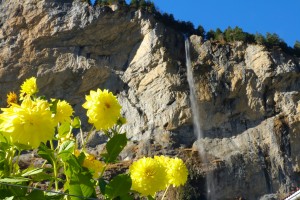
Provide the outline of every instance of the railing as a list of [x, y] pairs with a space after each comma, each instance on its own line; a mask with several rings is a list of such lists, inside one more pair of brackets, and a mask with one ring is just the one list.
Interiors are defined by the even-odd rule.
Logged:
[[295, 200], [299, 198], [300, 200], [300, 190], [298, 190], [298, 191], [294, 193], [290, 196], [285, 199], [286, 200]]

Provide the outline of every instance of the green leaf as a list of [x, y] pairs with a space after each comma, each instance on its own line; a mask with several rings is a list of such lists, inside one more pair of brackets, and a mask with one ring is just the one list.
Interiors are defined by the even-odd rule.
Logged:
[[14, 143], [15, 146], [20, 150], [32, 150], [32, 147], [29, 145], [27, 145], [19, 143]]
[[[78, 196], [89, 197], [95, 197], [95, 192], [94, 185], [91, 181], [92, 177], [90, 174], [86, 174], [80, 173], [81, 174], [77, 174], [71, 178], [69, 185], [69, 194]], [[75, 197], [71, 199], [81, 199]]]
[[59, 148], [59, 154], [63, 152], [66, 152], [73, 153], [75, 148], [75, 142], [71, 140], [67, 141], [66, 141], [61, 144]]
[[6, 178], [0, 179], [0, 182], [5, 183], [18, 183], [30, 181], [30, 179], [22, 177], [17, 177], [19, 178]]
[[71, 126], [74, 128], [80, 128], [81, 126], [81, 121], [79, 117], [75, 117], [72, 122]]
[[37, 182], [45, 181], [49, 181], [49, 180], [53, 179], [53, 176], [50, 174], [44, 172], [31, 176], [32, 181]]
[[0, 199], [6, 199], [4, 198], [9, 197], [13, 196], [13, 195], [9, 189], [0, 189]]
[[58, 99], [54, 99], [54, 101], [53, 99], [50, 105], [50, 111], [55, 114], [56, 114], [57, 108], [57, 103], [60, 101]]
[[64, 198], [65, 200], [64, 195], [60, 194], [58, 194], [50, 192], [45, 192], [45, 194], [46, 200], [64, 200]]
[[106, 185], [105, 190], [105, 195], [111, 199], [115, 199], [113, 198], [124, 196], [129, 193], [132, 183], [130, 176], [126, 174], [120, 174], [115, 177]]
[[46, 200], [45, 195], [44, 197], [44, 192], [39, 190], [33, 190], [27, 197], [27, 199], [33, 199]]
[[50, 173], [54, 172], [52, 168], [35, 168], [32, 166], [31, 166], [26, 169], [22, 171], [22, 176], [30, 176], [31, 180], [34, 182], [40, 182], [45, 180], [49, 180], [53, 179], [53, 177]]
[[64, 137], [70, 132], [71, 128], [70, 123], [66, 122], [64, 123], [62, 123], [59, 127], [58, 132], [59, 138], [63, 138]]
[[81, 152], [77, 158], [78, 162], [78, 164], [79, 162], [81, 166], [82, 165], [86, 157], [84, 152]]
[[4, 142], [0, 142], [0, 152], [2, 150], [6, 150], [10, 148], [10, 145], [8, 143]]
[[99, 186], [100, 190], [103, 195], [105, 194], [105, 189], [107, 184], [105, 180], [101, 177], [98, 181]]
[[10, 197], [7, 197], [3, 199], [5, 200], [13, 200], [14, 198], [14, 196]]
[[42, 168], [35, 168], [35, 169], [28, 171], [27, 171], [23, 174], [22, 175], [23, 177], [35, 175], [40, 173], [43, 172], [44, 169]]
[[51, 164], [52, 164], [52, 162], [54, 159], [54, 151], [47, 147], [45, 144], [41, 143], [41, 144], [38, 149], [38, 155], [45, 159]]
[[71, 177], [72, 177], [73, 174], [79, 174], [82, 169], [82, 168], [76, 157], [74, 155], [70, 155], [68, 159], [65, 161], [64, 161], [67, 165], [67, 169], [66, 167], [65, 172], [66, 176]]
[[106, 162], [109, 163], [115, 162], [115, 161], [122, 150], [123, 150], [127, 143], [127, 139], [126, 134], [116, 134], [118, 135], [114, 135], [107, 143], [106, 147], [107, 153], [103, 154], [103, 156]]
[[156, 200], [150, 195], [148, 195], [147, 198], [149, 200]]
[[121, 195], [120, 200], [134, 200], [134, 198], [129, 194], [127, 194], [122, 196]]
[[[0, 139], [1, 145], [3, 143], [7, 144], [8, 142], [6, 138], [6, 137], [3, 136], [1, 132], [0, 134]], [[1, 147], [2, 149], [2, 146]]]
[[63, 142], [59, 148], [59, 154], [58, 154], [60, 158], [64, 161], [67, 161], [73, 153], [75, 148], [75, 142], [70, 140], [68, 141]]

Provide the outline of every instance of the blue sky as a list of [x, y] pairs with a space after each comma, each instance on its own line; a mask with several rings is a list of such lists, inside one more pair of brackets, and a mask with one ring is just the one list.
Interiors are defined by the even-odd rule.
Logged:
[[277, 33], [289, 46], [293, 46], [296, 40], [300, 41], [300, 0], [250, 0], [211, 0], [152, 0], [160, 11], [161, 11], [173, 14], [176, 19], [184, 21], [192, 21], [196, 28], [199, 24], [203, 26], [206, 31], [213, 29], [219, 28], [223, 30], [229, 26], [233, 27], [238, 26], [247, 32], [255, 34], [256, 32], [264, 34], [267, 32], [273, 33]]

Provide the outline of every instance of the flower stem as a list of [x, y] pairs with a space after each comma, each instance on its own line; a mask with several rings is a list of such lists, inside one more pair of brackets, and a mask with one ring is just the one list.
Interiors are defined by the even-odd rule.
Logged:
[[[55, 157], [55, 155], [53, 155], [52, 162], [54, 174], [55, 186], [55, 191], [58, 191], [58, 174], [57, 163]], [[54, 149], [54, 147], [53, 142], [54, 141], [50, 140], [50, 146], [53, 151]]]
[[54, 160], [53, 162], [53, 168], [54, 172], [55, 184], [55, 191], [58, 191], [58, 181], [57, 176], [58, 178], [57, 165], [57, 164]]
[[14, 164], [12, 165], [14, 166], [13, 170], [13, 174], [16, 173], [15, 165], [18, 165], [21, 153], [21, 150], [18, 150], [18, 155]]
[[[64, 167], [64, 171], [68, 170], [67, 169], [66, 163], [65, 162], [63, 163]], [[69, 183], [69, 176], [66, 175], [66, 182]]]
[[11, 175], [13, 171], [13, 161], [12, 163], [14, 155], [15, 152], [13, 147], [11, 147], [6, 153], [6, 160], [8, 160], [8, 165], [9, 167], [8, 174], [6, 175], [10, 176], [11, 176]]
[[54, 141], [50, 140], [50, 146], [53, 151], [54, 149], [54, 147], [53, 142]]
[[85, 152], [86, 145], [89, 138], [91, 134], [94, 129], [94, 125], [88, 133], [86, 138], [85, 139], [84, 141], [82, 131], [81, 132], [81, 137], [83, 144], [82, 142], [83, 146], [82, 144], [82, 148]]
[[168, 190], [170, 185], [169, 184], [163, 195], [161, 200], [164, 200], [164, 198]]
[[107, 165], [108, 164], [105, 164], [102, 170], [99, 178], [101, 178], [103, 175], [106, 169]]

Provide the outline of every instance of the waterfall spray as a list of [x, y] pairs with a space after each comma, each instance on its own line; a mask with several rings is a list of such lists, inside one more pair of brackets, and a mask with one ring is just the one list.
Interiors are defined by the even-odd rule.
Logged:
[[[194, 129], [194, 132], [196, 136], [198, 141], [203, 138], [203, 134], [201, 129], [200, 120], [199, 105], [197, 99], [196, 91], [191, 62], [190, 55], [190, 43], [188, 37], [186, 37], [185, 40], [185, 48], [186, 58], [187, 76], [190, 92], [190, 98], [192, 113]], [[208, 175], [206, 175], [207, 194], [207, 198], [208, 200], [213, 199], [213, 192], [214, 194], [213, 187], [213, 181], [212, 174]], [[199, 145], [197, 145], [198, 150], [200, 158], [203, 163], [207, 163], [207, 157], [203, 146]]]

